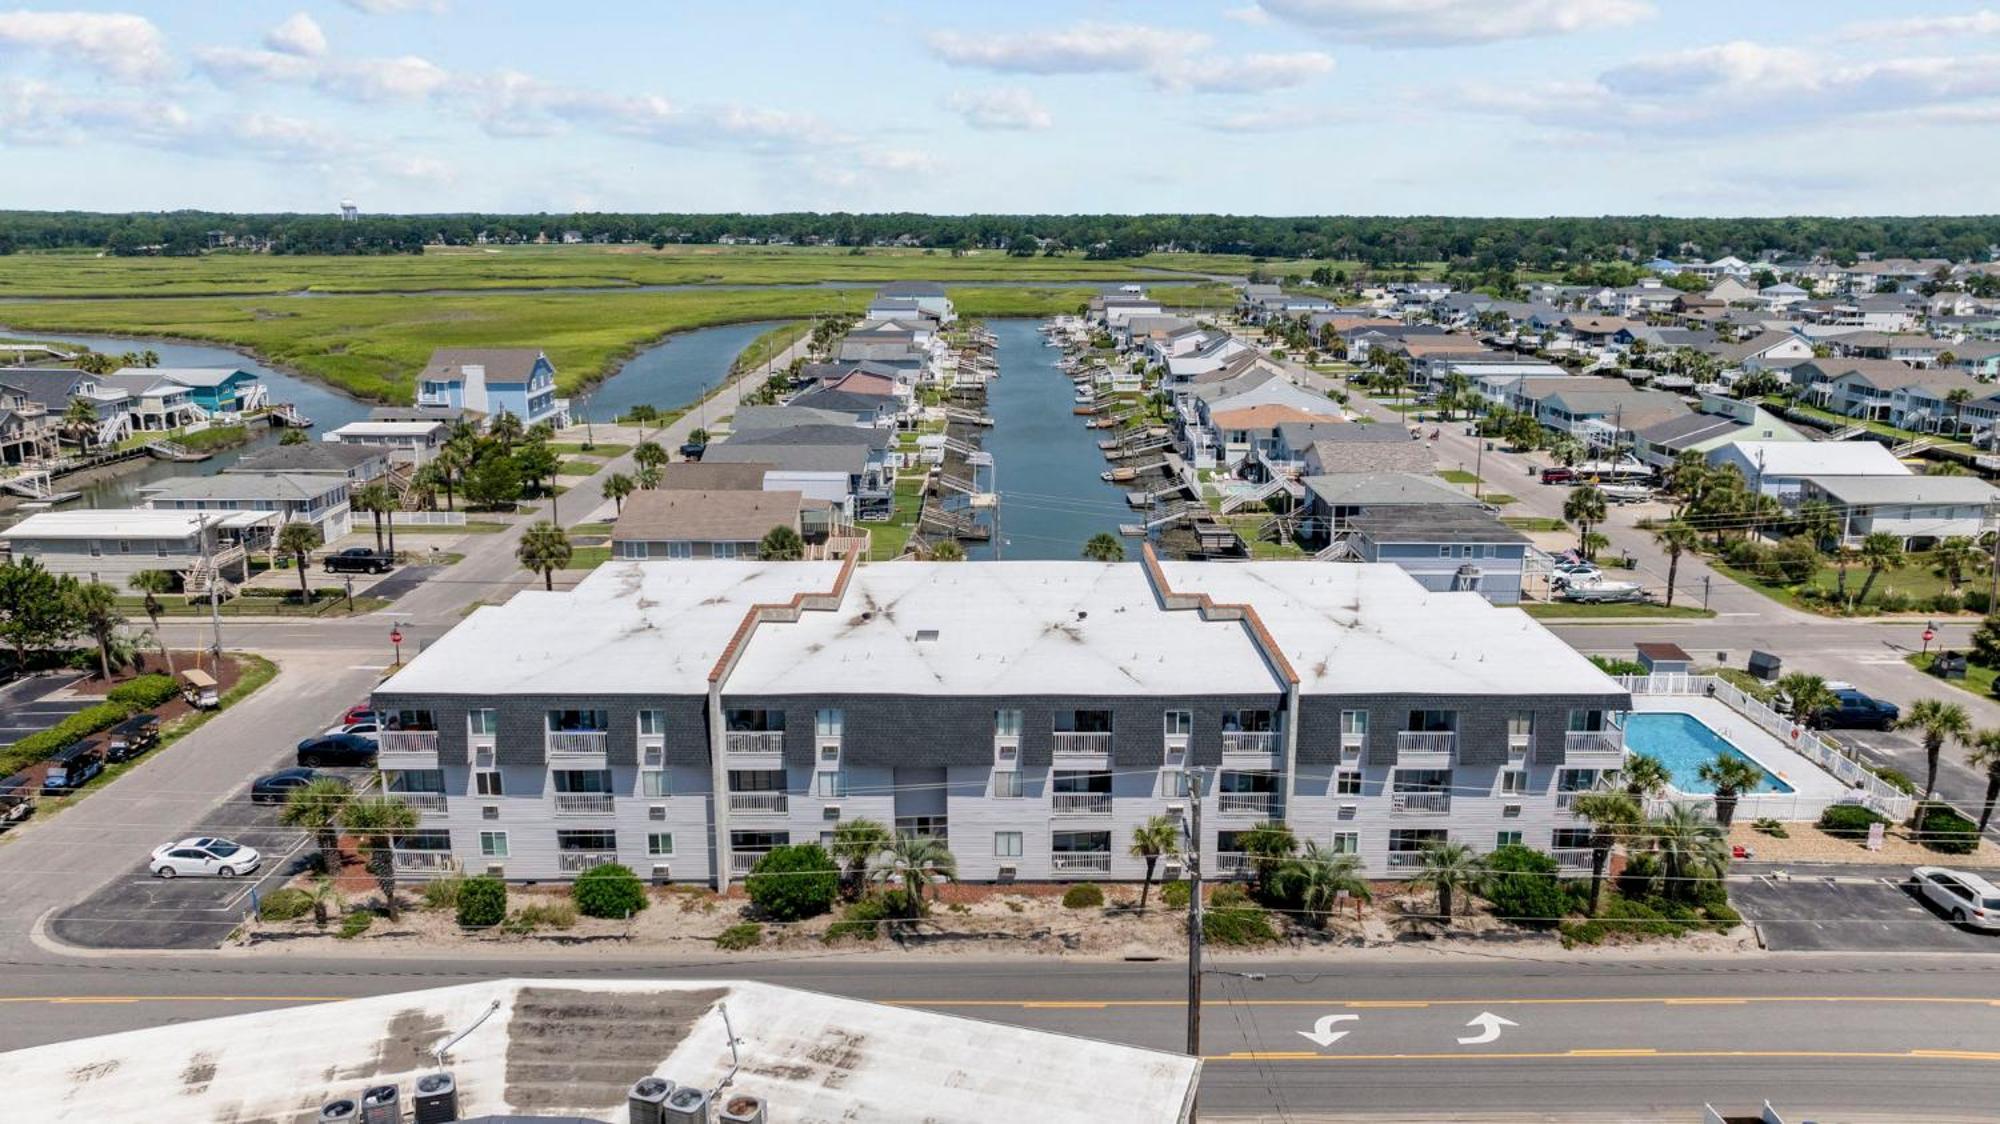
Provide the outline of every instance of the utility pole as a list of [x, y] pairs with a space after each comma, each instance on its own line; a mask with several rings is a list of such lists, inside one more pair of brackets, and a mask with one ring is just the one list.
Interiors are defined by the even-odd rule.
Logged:
[[[1201, 800], [1202, 794], [1202, 774], [1196, 770], [1187, 773], [1190, 811], [1189, 838], [1185, 859], [1190, 885], [1188, 920], [1187, 1007], [1187, 1054], [1195, 1059], [1201, 1056], [1202, 955], [1203, 932]], [[1198, 1107], [1191, 1106], [1188, 1119], [1191, 1124], [1196, 1120]]]
[[220, 658], [222, 650], [222, 636], [219, 609], [219, 571], [212, 562], [208, 532], [210, 517], [204, 513], [199, 522], [198, 527], [204, 568], [207, 572], [213, 641], [211, 649], [211, 666], [213, 674], [220, 677]]
[[[1988, 503], [1986, 510], [1986, 521], [1989, 527], [1995, 527], [1995, 537], [1990, 547], [1992, 561], [1989, 592], [1989, 613], [2000, 612], [2000, 527], [1995, 526], [1995, 516], [2000, 513], [2000, 504]], [[1988, 528], [1982, 528], [1982, 538], [1984, 531]]]

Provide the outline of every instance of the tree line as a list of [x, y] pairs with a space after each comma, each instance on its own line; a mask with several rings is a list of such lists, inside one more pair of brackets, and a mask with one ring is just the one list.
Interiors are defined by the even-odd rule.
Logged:
[[856, 247], [894, 243], [944, 249], [990, 248], [1019, 253], [1082, 251], [1095, 258], [1118, 259], [1164, 250], [1355, 261], [1376, 269], [1441, 261], [1455, 269], [1561, 271], [1581, 262], [1643, 261], [1656, 256], [1753, 256], [1767, 250], [1852, 262], [1859, 254], [1986, 261], [2000, 242], [2000, 215], [1736, 218], [1646, 216], [1479, 218], [1438, 216], [1252, 216], [1209, 214], [1076, 215], [996, 214], [717, 213], [429, 214], [366, 216], [349, 223], [330, 215], [188, 211], [137, 213], [0, 211], [0, 252], [89, 248], [117, 254], [193, 255], [208, 249], [211, 234], [222, 234], [284, 254], [419, 253], [426, 244], [471, 245], [481, 236], [500, 243], [558, 240], [571, 231], [587, 240], [626, 243], [712, 243], [724, 237]]

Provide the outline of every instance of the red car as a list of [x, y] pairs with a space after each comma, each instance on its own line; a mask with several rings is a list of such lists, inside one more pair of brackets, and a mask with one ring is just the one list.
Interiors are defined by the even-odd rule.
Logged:
[[1540, 482], [1545, 485], [1554, 484], [1573, 484], [1580, 478], [1573, 468], [1557, 466], [1542, 469], [1540, 475]]
[[353, 724], [374, 721], [374, 713], [370, 704], [362, 703], [350, 708], [335, 725], [344, 727]]

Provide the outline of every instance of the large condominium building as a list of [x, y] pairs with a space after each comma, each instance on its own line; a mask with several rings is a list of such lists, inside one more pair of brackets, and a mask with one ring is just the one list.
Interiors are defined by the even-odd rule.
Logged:
[[613, 860], [660, 880], [727, 882], [774, 845], [828, 839], [840, 821], [863, 817], [946, 839], [965, 879], [1139, 878], [1144, 864], [1127, 854], [1133, 827], [1154, 815], [1185, 816], [1198, 774], [1209, 870], [1241, 870], [1240, 833], [1273, 819], [1323, 846], [1358, 854], [1378, 878], [1414, 865], [1427, 844], [1450, 838], [1484, 850], [1515, 840], [1555, 851], [1567, 865], [1587, 864], [1585, 826], [1568, 814], [1569, 799], [1621, 765], [1628, 693], [1531, 619], [1469, 593], [1430, 593], [1394, 565], [1160, 563], [1148, 549], [1141, 563], [611, 562], [569, 592], [528, 592], [472, 615], [375, 692], [393, 727], [380, 738], [387, 783], [423, 810], [422, 830], [398, 842], [398, 865], [412, 874], [455, 867], [518, 879], [558, 879]]

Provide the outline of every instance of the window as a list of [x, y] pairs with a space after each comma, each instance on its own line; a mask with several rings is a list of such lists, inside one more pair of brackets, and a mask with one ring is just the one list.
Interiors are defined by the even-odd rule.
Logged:
[[1552, 832], [1552, 849], [1586, 849], [1592, 846], [1592, 831], [1588, 829], [1559, 829]]
[[1014, 831], [1008, 832], [996, 832], [994, 838], [994, 853], [996, 857], [1009, 858], [1020, 858], [1023, 853], [1023, 833]]
[[1411, 710], [1408, 715], [1408, 723], [1404, 730], [1412, 732], [1454, 732], [1456, 725], [1456, 712], [1449, 710]]
[[508, 833], [504, 831], [483, 831], [478, 834], [481, 857], [489, 858], [504, 859], [509, 857]]
[[1357, 796], [1362, 794], [1362, 773], [1357, 770], [1342, 770], [1335, 773], [1335, 794], [1343, 796]]
[[639, 775], [641, 796], [649, 798], [664, 798], [670, 796], [668, 773], [664, 770], [642, 770]]
[[1530, 711], [1517, 711], [1509, 715], [1507, 731], [1510, 742], [1524, 742], [1532, 737], [1534, 726], [1534, 714]]
[[1503, 795], [1518, 795], [1525, 794], [1528, 790], [1528, 775], [1526, 770], [1503, 770], [1500, 774], [1500, 790]]
[[842, 737], [844, 718], [843, 711], [838, 709], [821, 709], [816, 712], [815, 726], [816, 736], [823, 739], [837, 739]]
[[829, 745], [820, 747], [819, 756], [820, 760], [825, 763], [837, 764], [840, 758], [840, 747], [836, 745]]
[[641, 736], [660, 736], [666, 734], [666, 718], [664, 710], [654, 709], [643, 709], [638, 712], [638, 730]]
[[1557, 792], [1573, 793], [1590, 791], [1598, 785], [1598, 771], [1589, 769], [1564, 769], [1558, 773]]
[[1520, 830], [1513, 831], [1500, 831], [1496, 833], [1496, 847], [1503, 847], [1513, 845], [1521, 845], [1523, 841], [1523, 834]]
[[1111, 733], [1113, 729], [1113, 713], [1108, 710], [1077, 710], [1068, 712], [1058, 712], [1054, 717], [1053, 731], [1060, 733]]
[[389, 712], [386, 716], [386, 727], [391, 730], [412, 731], [433, 731], [437, 729], [432, 712], [428, 710], [399, 709]]
[[475, 791], [479, 796], [498, 797], [505, 795], [502, 774], [496, 770], [481, 770], [474, 773]]
[[608, 717], [606, 711], [590, 709], [552, 709], [547, 712], [547, 728], [549, 732], [600, 732], [608, 730]]
[[552, 773], [555, 791], [559, 793], [576, 794], [611, 794], [611, 774], [609, 770], [557, 770]]
[[1191, 735], [1192, 729], [1192, 712], [1187, 710], [1167, 710], [1164, 715], [1164, 734], [1169, 737]]
[[615, 832], [604, 830], [558, 830], [557, 835], [558, 849], [562, 851], [590, 851], [607, 852], [616, 850]]
[[733, 542], [719, 541], [712, 543], [712, 558], [723, 560], [734, 560], [737, 556], [737, 544]]
[[671, 857], [674, 853], [673, 835], [669, 833], [649, 833], [647, 839], [648, 855], [652, 857]]
[[1012, 770], [994, 771], [993, 795], [997, 798], [1020, 798], [1023, 794], [1023, 778], [1020, 772]]
[[1273, 712], [1268, 710], [1238, 710], [1224, 712], [1222, 728], [1224, 732], [1274, 732], [1277, 726]]
[[1161, 772], [1161, 794], [1166, 797], [1177, 798], [1187, 798], [1191, 790], [1189, 775], [1184, 769], [1166, 769]]
[[1438, 556], [1441, 558], [1447, 558], [1451, 557], [1452, 547], [1448, 545], [1441, 545], [1438, 549]]
[[1019, 737], [1022, 729], [1022, 711], [1015, 709], [1004, 709], [995, 711], [995, 737]]
[[1368, 727], [1368, 712], [1363, 710], [1342, 710], [1340, 717], [1340, 731], [1343, 744], [1358, 744], [1366, 740]]
[[726, 730], [741, 732], [782, 732], [786, 729], [785, 711], [760, 709], [732, 709], [726, 712]]
[[90, 557], [101, 557], [103, 553], [102, 541], [98, 540], [91, 540], [90, 547]]
[[497, 735], [498, 723], [498, 710], [489, 708], [471, 709], [468, 714], [468, 729], [471, 736], [490, 736]]
[[836, 771], [821, 771], [816, 773], [814, 790], [816, 796], [827, 798], [840, 798], [846, 796], [846, 790], [844, 772]]
[[1571, 709], [1568, 718], [1568, 729], [1572, 732], [1601, 732], [1607, 728], [1606, 711], [1594, 709]]
[[1359, 854], [1358, 832], [1336, 832], [1331, 835], [1331, 853], [1338, 854]]

